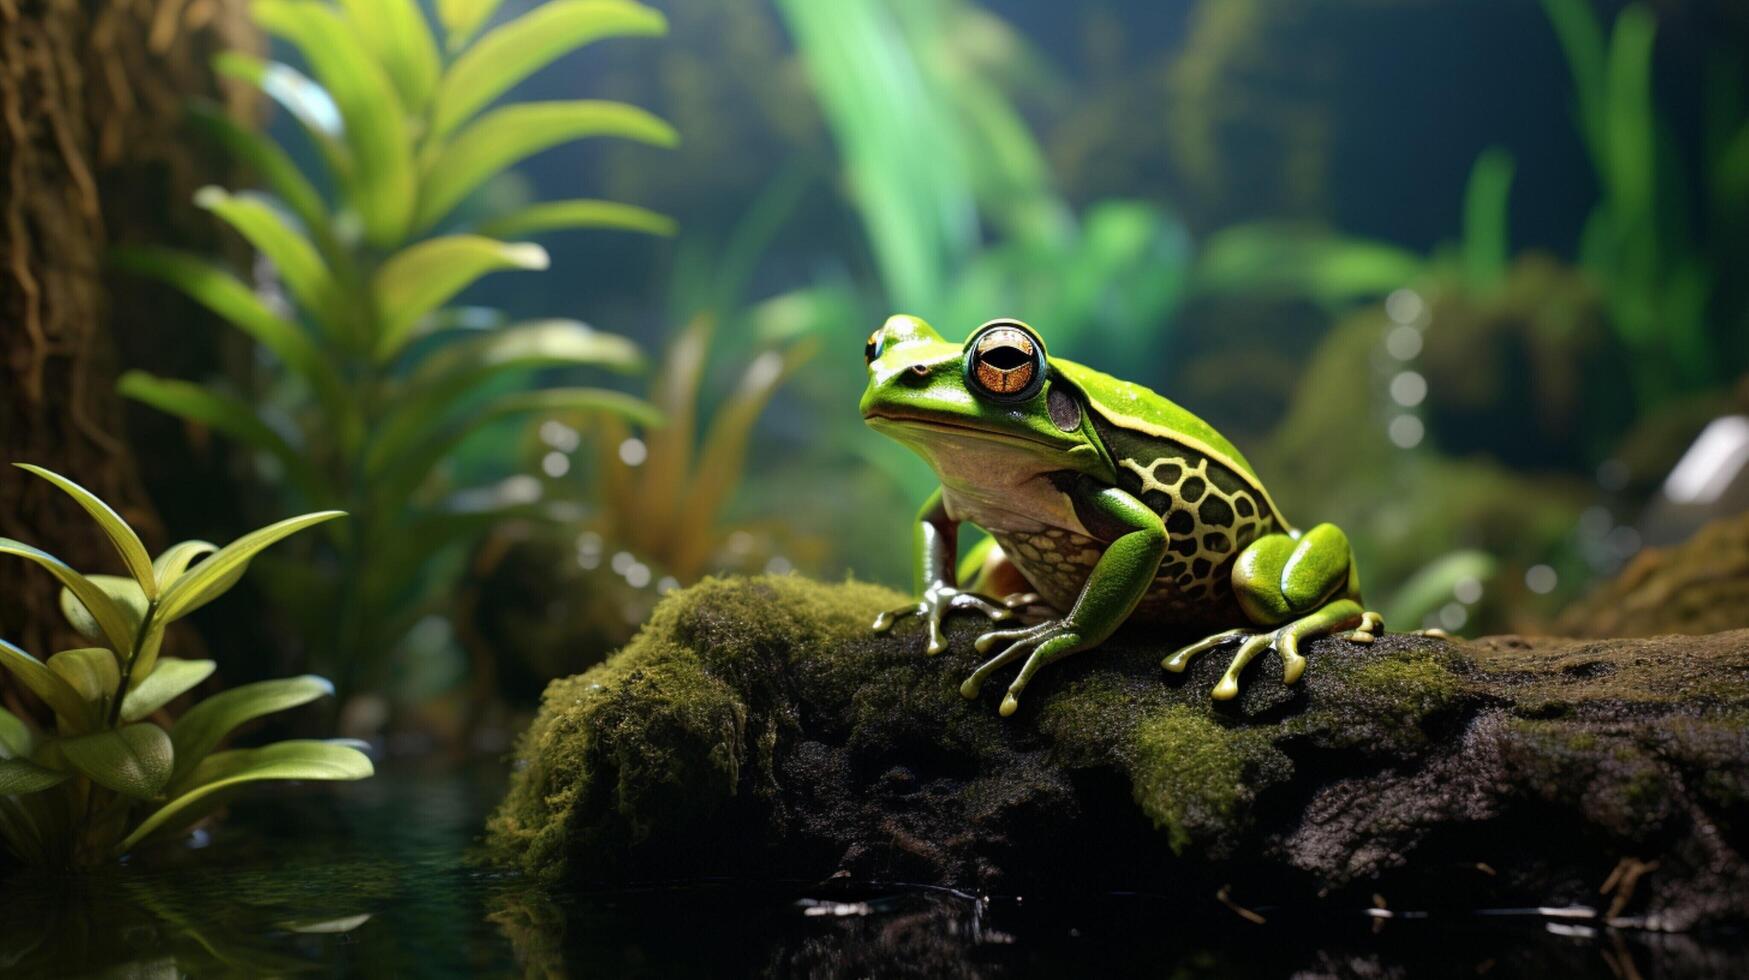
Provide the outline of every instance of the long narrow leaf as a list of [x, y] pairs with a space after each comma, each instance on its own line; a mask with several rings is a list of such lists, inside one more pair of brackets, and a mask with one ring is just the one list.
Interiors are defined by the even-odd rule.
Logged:
[[231, 195], [219, 187], [207, 186], [197, 192], [194, 199], [197, 205], [214, 213], [230, 225], [275, 266], [290, 293], [328, 333], [337, 343], [351, 334], [353, 313], [346, 304], [345, 296], [316, 247], [263, 198], [249, 194]]
[[[653, 545], [672, 532], [689, 476], [688, 467], [694, 461], [698, 400], [715, 325], [714, 318], [702, 315], [694, 318], [676, 337], [665, 352], [661, 369], [654, 379], [652, 399], [668, 424], [645, 435], [649, 456], [640, 472], [628, 478], [638, 486], [638, 492], [628, 501], [630, 522], [644, 529], [645, 540]], [[602, 447], [610, 458], [603, 463], [609, 473], [627, 469], [617, 457], [618, 445]]]
[[473, 36], [502, 4], [503, 0], [437, 0], [437, 10], [446, 35], [445, 44], [449, 51], [454, 52], [461, 50]]
[[52, 555], [12, 539], [0, 537], [0, 554], [10, 554], [32, 561], [47, 570], [75, 595], [91, 614], [111, 647], [116, 650], [131, 649], [133, 637], [128, 617], [103, 589]]
[[378, 472], [387, 461], [396, 457], [423, 434], [444, 423], [450, 411], [491, 382], [512, 373], [550, 367], [598, 367], [625, 373], [641, 370], [644, 360], [634, 344], [622, 337], [597, 331], [578, 321], [558, 319], [528, 322], [480, 334], [444, 347], [421, 362], [377, 430], [366, 455], [366, 474]]
[[218, 546], [209, 542], [198, 540], [190, 540], [177, 543], [154, 559], [154, 570], [161, 589], [166, 589], [185, 573], [191, 563], [218, 550]]
[[270, 454], [285, 467], [288, 476], [315, 504], [327, 500], [330, 496], [324, 484], [310, 468], [307, 460], [278, 433], [260, 420], [251, 407], [237, 399], [219, 394], [193, 382], [161, 378], [137, 370], [124, 373], [116, 388], [122, 395], [199, 425], [222, 433], [252, 448]]
[[329, 234], [329, 214], [321, 195], [298, 168], [289, 155], [266, 135], [241, 125], [218, 106], [198, 101], [189, 108], [190, 117], [198, 127], [233, 156], [254, 171], [312, 233], [321, 237]]
[[299, 516], [281, 521], [245, 535], [220, 549], [182, 576], [163, 595], [158, 611], [158, 621], [168, 624], [192, 612], [221, 595], [256, 554], [296, 532], [346, 515], [340, 511], [324, 511]]
[[[131, 577], [94, 574], [85, 577], [111, 599], [123, 614], [130, 635], [134, 634], [143, 621], [150, 602], [138, 582]], [[102, 627], [71, 589], [63, 587], [59, 595], [59, 606], [66, 621], [81, 635], [94, 642], [104, 642], [107, 638]]]
[[747, 448], [760, 415], [779, 387], [815, 353], [818, 345], [811, 337], [784, 350], [763, 352], [750, 364], [734, 394], [715, 414], [711, 425], [704, 435], [704, 450], [688, 485], [687, 497], [677, 516], [673, 541], [678, 545], [674, 573], [690, 579], [701, 570], [715, 539], [709, 533], [734, 489], [739, 486]]
[[217, 73], [249, 84], [270, 98], [296, 120], [317, 147], [332, 175], [343, 185], [350, 179], [353, 168], [350, 152], [344, 144], [345, 127], [339, 108], [324, 88], [294, 68], [237, 51], [227, 51], [215, 56], [213, 64]]
[[78, 484], [50, 470], [30, 464], [18, 463], [18, 467], [51, 483], [75, 500], [99, 525], [109, 538], [131, 574], [135, 577], [148, 599], [156, 598], [157, 590], [150, 555], [136, 533], [117, 513], [98, 497]]
[[220, 316], [267, 348], [293, 371], [308, 381], [329, 412], [338, 411], [343, 397], [335, 374], [306, 334], [298, 326], [273, 313], [250, 288], [230, 272], [204, 258], [184, 252], [160, 248], [122, 248], [111, 253], [111, 261], [120, 268], [151, 277], [172, 286]]
[[626, 0], [552, 0], [489, 32], [456, 59], [440, 83], [433, 101], [432, 121], [433, 137], [440, 139], [513, 86], [567, 52], [610, 36], [658, 36], [667, 30], [662, 13]]
[[85, 712], [85, 704], [76, 690], [61, 677], [28, 653], [4, 640], [0, 640], [0, 664], [60, 716], [68, 718], [81, 718]]
[[333, 694], [333, 684], [313, 674], [265, 681], [247, 684], [218, 693], [200, 702], [183, 714], [172, 727], [171, 740], [175, 750], [175, 782], [178, 788], [184, 787], [186, 776], [236, 727], [252, 719], [305, 704]]
[[620, 137], [667, 148], [678, 144], [678, 135], [670, 125], [642, 109], [614, 102], [581, 100], [577, 101], [523, 103], [494, 110], [458, 133], [425, 167], [425, 183], [414, 224], [415, 230], [429, 229], [486, 180], [532, 154], [572, 140], [600, 136]]
[[417, 187], [407, 124], [391, 82], [365, 49], [356, 33], [336, 9], [318, 0], [257, 0], [250, 9], [262, 28], [298, 47], [343, 117], [353, 168], [348, 185], [351, 203], [363, 220], [367, 240], [379, 247], [389, 247], [401, 240], [407, 231]]
[[441, 70], [440, 58], [433, 38], [417, 0], [342, 0], [342, 6], [362, 40], [385, 70], [398, 91], [402, 106], [410, 113], [421, 113], [428, 102]]
[[266, 780], [355, 780], [372, 776], [374, 769], [368, 757], [350, 745], [316, 741], [294, 740], [258, 748], [228, 752], [209, 758], [191, 781], [192, 787], [147, 817], [118, 846], [125, 852], [159, 831], [186, 823], [204, 812], [203, 806], [226, 790], [247, 782]]
[[507, 243], [476, 235], [453, 235], [423, 241], [396, 254], [386, 262], [373, 279], [372, 290], [381, 328], [375, 347], [378, 360], [388, 360], [401, 350], [420, 320], [477, 279], [489, 272], [506, 269], [540, 270], [548, 267], [548, 254], [537, 245]]
[[1515, 167], [1511, 154], [1497, 146], [1482, 153], [1472, 167], [1465, 194], [1462, 251], [1466, 278], [1478, 289], [1485, 291], [1494, 289], [1503, 281], [1510, 254], [1509, 225], [1509, 195]]
[[556, 230], [579, 229], [605, 229], [631, 231], [670, 237], [677, 231], [677, 224], [673, 218], [636, 206], [612, 201], [589, 199], [570, 199], [538, 203], [485, 223], [480, 228], [480, 233], [497, 238], [514, 238]]

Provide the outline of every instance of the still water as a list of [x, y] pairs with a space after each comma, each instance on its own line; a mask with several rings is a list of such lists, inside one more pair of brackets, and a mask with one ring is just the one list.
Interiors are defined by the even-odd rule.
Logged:
[[1268, 909], [1262, 926], [1220, 909], [1189, 912], [1169, 895], [1114, 895], [1067, 903], [1009, 897], [988, 900], [924, 889], [826, 884], [753, 886], [728, 882], [663, 885], [610, 893], [555, 890], [478, 864], [474, 850], [483, 817], [502, 792], [504, 767], [493, 762], [446, 771], [390, 763], [374, 780], [250, 798], [198, 846], [155, 855], [149, 867], [132, 865], [80, 876], [19, 876], [0, 884], [0, 974], [7, 976], [252, 976], [293, 974], [426, 977], [477, 976], [603, 976], [944, 977], [1121, 974], [1240, 977], [1337, 976], [1491, 976], [1704, 977], [1749, 975], [1749, 950], [1737, 936], [1696, 937], [1598, 933], [1512, 915], [1435, 921]]

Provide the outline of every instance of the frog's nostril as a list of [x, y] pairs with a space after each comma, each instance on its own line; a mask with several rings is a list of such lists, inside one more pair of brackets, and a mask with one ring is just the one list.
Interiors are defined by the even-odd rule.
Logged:
[[931, 373], [928, 365], [921, 363], [915, 363], [907, 369], [908, 375], [914, 379], [920, 379], [927, 378]]

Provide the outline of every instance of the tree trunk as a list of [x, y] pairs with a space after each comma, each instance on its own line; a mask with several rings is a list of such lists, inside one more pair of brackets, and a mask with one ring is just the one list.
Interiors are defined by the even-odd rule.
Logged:
[[[157, 368], [190, 355], [210, 357], [211, 345], [171, 342], [196, 315], [155, 295], [149, 305], [112, 292], [103, 272], [105, 251], [116, 240], [148, 240], [211, 248], [213, 233], [187, 204], [193, 189], [227, 174], [219, 152], [187, 138], [182, 122], [186, 99], [220, 91], [209, 64], [215, 51], [248, 41], [241, 5], [233, 0], [0, 0], [0, 398], [0, 463], [31, 462], [62, 472], [109, 502], [156, 547], [165, 537], [123, 432], [123, 409], [114, 389], [124, 349], [150, 342]], [[116, 571], [120, 568], [105, 538], [71, 501], [44, 482], [9, 469], [0, 475], [0, 533], [45, 548], [81, 570]], [[75, 642], [57, 610], [58, 587], [50, 577], [10, 562], [0, 568], [0, 634], [40, 656]]]

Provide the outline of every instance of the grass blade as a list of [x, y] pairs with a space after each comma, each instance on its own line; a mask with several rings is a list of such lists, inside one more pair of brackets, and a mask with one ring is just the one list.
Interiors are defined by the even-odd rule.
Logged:
[[423, 241], [397, 253], [385, 263], [373, 279], [372, 292], [382, 332], [375, 338], [375, 352], [379, 361], [386, 361], [399, 352], [412, 335], [420, 320], [479, 278], [492, 271], [507, 269], [538, 270], [548, 267], [547, 253], [537, 245], [507, 243], [476, 235], [452, 235]]

